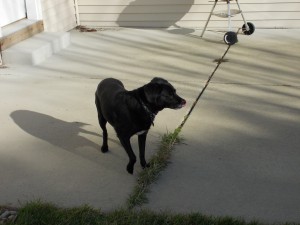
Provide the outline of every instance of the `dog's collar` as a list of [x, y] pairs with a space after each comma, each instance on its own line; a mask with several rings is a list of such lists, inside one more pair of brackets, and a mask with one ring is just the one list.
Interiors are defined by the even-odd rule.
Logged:
[[151, 121], [151, 122], [154, 127], [154, 120], [157, 113], [153, 113], [140, 98], [140, 102], [145, 111], [149, 114]]

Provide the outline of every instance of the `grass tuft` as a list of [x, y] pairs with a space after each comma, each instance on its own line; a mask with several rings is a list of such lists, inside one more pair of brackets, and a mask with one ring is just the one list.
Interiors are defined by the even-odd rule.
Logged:
[[169, 162], [169, 159], [171, 155], [171, 152], [176, 144], [178, 144], [183, 140], [179, 136], [181, 129], [177, 128], [174, 132], [165, 134], [162, 137], [161, 143], [158, 151], [150, 160], [150, 167], [144, 170], [139, 174], [136, 185], [132, 193], [129, 197], [127, 201], [127, 208], [131, 210], [132, 209], [137, 206], [140, 206], [148, 201], [146, 195], [149, 191], [150, 185], [155, 182], [158, 178], [162, 170], [166, 168]]

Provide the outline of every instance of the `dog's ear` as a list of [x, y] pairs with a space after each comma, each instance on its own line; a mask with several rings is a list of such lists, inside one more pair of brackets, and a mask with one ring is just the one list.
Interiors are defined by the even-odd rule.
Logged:
[[164, 84], [168, 84], [170, 83], [166, 80], [162, 78], [156, 77], [152, 79], [150, 83]]
[[150, 103], [156, 103], [157, 99], [160, 94], [162, 90], [162, 88], [160, 84], [156, 82], [152, 82], [151, 80], [151, 82], [145, 85], [144, 88], [144, 93], [146, 100]]

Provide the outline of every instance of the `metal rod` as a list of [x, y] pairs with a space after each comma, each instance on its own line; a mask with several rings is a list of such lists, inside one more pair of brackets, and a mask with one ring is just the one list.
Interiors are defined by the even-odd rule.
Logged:
[[232, 30], [231, 25], [231, 15], [230, 6], [230, 2], [231, 1], [227, 0], [228, 10], [228, 28], [230, 32]]
[[215, 0], [215, 2], [210, 13], [205, 25], [205, 26], [200, 36], [202, 38], [204, 34], [204, 32], [205, 32], [211, 17], [214, 10], [218, 1], [219, 0]]
[[236, 5], [237, 3], [240, 13], [241, 11], [242, 18], [243, 18], [246, 30], [249, 31], [250, 29], [246, 20], [244, 16], [240, 6], [238, 0], [236, 0]]

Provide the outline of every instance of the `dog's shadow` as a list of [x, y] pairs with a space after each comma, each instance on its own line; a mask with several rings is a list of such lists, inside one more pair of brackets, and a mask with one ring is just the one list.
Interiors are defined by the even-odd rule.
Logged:
[[98, 134], [84, 129], [82, 127], [89, 124], [78, 122], [69, 122], [58, 119], [51, 116], [36, 112], [27, 110], [18, 110], [11, 113], [10, 115], [14, 122], [23, 130], [29, 134], [35, 137], [45, 141], [53, 145], [64, 149], [69, 151], [73, 151], [81, 147], [90, 147], [99, 150], [99, 145], [98, 145], [80, 134], [87, 134], [96, 136], [100, 136]]

